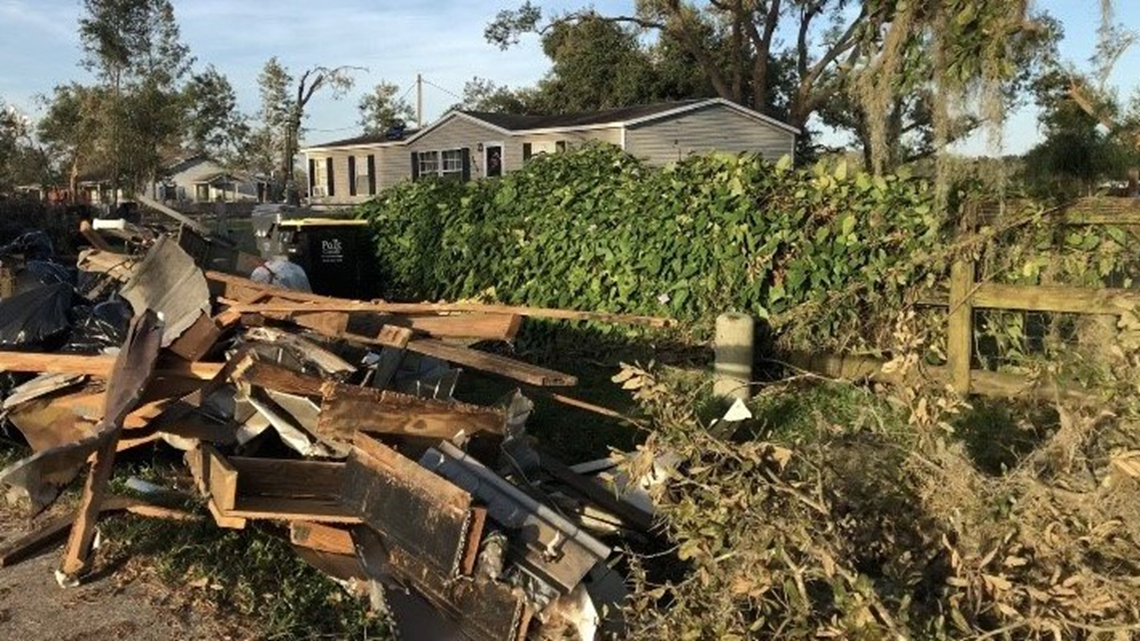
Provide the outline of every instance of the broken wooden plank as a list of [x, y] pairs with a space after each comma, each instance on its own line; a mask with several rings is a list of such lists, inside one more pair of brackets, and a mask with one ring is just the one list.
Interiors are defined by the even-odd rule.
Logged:
[[467, 637], [476, 641], [524, 641], [533, 616], [523, 594], [506, 584], [479, 577], [469, 581], [457, 581], [433, 568], [423, 556], [394, 544], [389, 550], [387, 562], [398, 580], [418, 592], [444, 614], [458, 623]]
[[[0, 546], [0, 568], [11, 567], [60, 542], [68, 536], [74, 521], [73, 515], [67, 514], [53, 518], [34, 530]], [[146, 517], [188, 521], [196, 520], [197, 517], [184, 511], [151, 504], [137, 498], [112, 495], [106, 497], [100, 507], [100, 515], [108, 515], [124, 511]]]
[[[5, 351], [0, 350], [0, 371], [13, 372], [73, 374], [91, 376], [104, 379], [109, 376], [116, 357], [101, 355], [96, 356]], [[155, 371], [155, 376], [190, 378], [205, 380], [212, 378], [221, 368], [222, 364], [210, 363], [188, 363], [177, 362], [160, 364]]]
[[674, 326], [676, 322], [669, 318], [613, 313], [475, 303], [392, 303], [380, 301], [366, 302], [318, 295], [305, 292], [299, 292], [257, 283], [245, 278], [214, 271], [206, 271], [206, 277], [225, 297], [239, 300], [250, 297], [251, 292], [265, 293], [286, 300], [313, 304], [309, 311], [369, 311], [393, 314], [479, 313], [501, 315], [544, 318], [573, 321], [590, 321], [664, 328]]
[[474, 570], [474, 557], [468, 553], [474, 538], [476, 547], [483, 531], [472, 528], [477, 525], [471, 495], [371, 437], [359, 433], [345, 469], [344, 482], [340, 491], [342, 503], [351, 508], [366, 524], [427, 561], [446, 576], [470, 576]]
[[251, 385], [290, 394], [317, 397], [322, 396], [322, 387], [324, 383], [322, 379], [301, 374], [277, 365], [254, 359], [251, 359], [235, 368], [233, 374], [234, 380], [244, 381]]
[[200, 448], [202, 453], [209, 497], [214, 504], [224, 513], [233, 509], [237, 501], [238, 473], [228, 460], [223, 456], [211, 444], [202, 444]]
[[368, 302], [317, 296], [309, 294], [296, 295], [291, 292], [274, 293], [275, 297], [300, 301], [291, 303], [273, 302], [252, 304], [246, 303], [236, 305], [235, 309], [246, 312], [259, 313], [336, 312], [388, 314], [401, 315], [409, 319], [422, 318], [450, 318], [463, 319], [470, 315], [483, 316], [478, 322], [485, 322], [498, 333], [501, 324], [506, 318], [512, 323], [518, 323], [512, 317], [530, 317], [572, 321], [588, 321], [665, 328], [673, 326], [676, 322], [667, 318], [611, 313], [472, 303], [402, 303]]
[[525, 363], [502, 356], [446, 343], [432, 339], [416, 339], [409, 342], [407, 348], [415, 352], [481, 371], [509, 378], [540, 387], [563, 387], [577, 385], [577, 378], [573, 376], [538, 366]]
[[335, 498], [339, 493], [343, 480], [345, 466], [344, 462], [330, 462], [240, 457], [229, 457], [228, 462], [236, 472], [237, 482], [236, 488], [238, 496], [269, 496], [291, 498], [312, 497]]
[[247, 520], [237, 517], [227, 516], [220, 511], [215, 503], [210, 497], [209, 474], [209, 458], [201, 445], [185, 453], [184, 458], [200, 495], [206, 499], [208, 509], [216, 524], [220, 527], [226, 529], [245, 529]]
[[95, 534], [95, 526], [113, 469], [118, 440], [126, 416], [139, 401], [152, 375], [166, 328], [160, 315], [147, 308], [132, 320], [124, 343], [113, 365], [105, 400], [104, 415], [97, 428], [99, 442], [95, 452], [60, 566], [61, 584], [77, 581], [79, 576], [90, 568], [92, 546]]
[[290, 524], [290, 542], [295, 545], [334, 554], [355, 556], [355, 548], [350, 530], [321, 523], [313, 523], [301, 521], [295, 521]]
[[513, 340], [521, 326], [521, 316], [509, 314], [470, 313], [395, 315], [374, 309], [366, 303], [347, 303], [335, 305], [324, 305], [313, 303], [271, 303], [239, 304], [229, 308], [240, 312], [256, 314], [279, 320], [289, 320], [296, 324], [330, 336], [336, 336], [347, 331], [350, 313], [359, 315], [368, 313], [378, 323], [406, 328], [435, 337], [480, 340]]
[[221, 337], [223, 331], [207, 313], [202, 313], [194, 323], [180, 336], [171, 343], [169, 347], [170, 351], [189, 362], [196, 362], [202, 359], [214, 346]]
[[507, 421], [506, 413], [501, 410], [456, 402], [446, 402], [420, 398], [387, 390], [380, 390], [326, 382], [321, 390], [323, 398], [316, 433], [350, 442], [357, 431], [361, 431], [438, 438], [452, 440], [464, 434], [469, 436], [482, 432], [503, 434]]

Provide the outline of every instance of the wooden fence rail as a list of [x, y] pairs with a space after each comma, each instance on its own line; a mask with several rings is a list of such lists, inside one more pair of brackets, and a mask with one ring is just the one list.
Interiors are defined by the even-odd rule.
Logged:
[[[1088, 288], [1064, 286], [1032, 286], [977, 282], [977, 265], [971, 260], [960, 260], [952, 264], [948, 297], [922, 304], [947, 307], [947, 363], [945, 367], [923, 368], [926, 376], [952, 385], [959, 393], [1003, 397], [1032, 396], [1050, 399], [1060, 398], [1081, 402], [1095, 402], [1097, 397], [1085, 390], [1063, 387], [1031, 380], [1016, 375], [973, 369], [975, 309], [1076, 314], [1100, 317], [1115, 324], [1115, 317], [1140, 310], [1140, 290], [1112, 288]], [[1091, 198], [1079, 200], [1055, 213], [1063, 224], [1140, 226], [1140, 204], [1131, 199]], [[836, 378], [865, 379], [894, 384], [907, 382], [896, 374], [884, 372], [884, 362], [863, 357], [796, 354], [792, 364]], [[972, 218], [992, 219], [999, 215], [982, 207]]]

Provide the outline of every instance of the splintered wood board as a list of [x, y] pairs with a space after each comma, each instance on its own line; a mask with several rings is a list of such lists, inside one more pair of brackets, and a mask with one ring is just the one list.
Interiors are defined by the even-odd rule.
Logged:
[[470, 494], [367, 435], [358, 434], [346, 468], [341, 494], [343, 502], [359, 515], [366, 524], [430, 562], [439, 571], [449, 576], [472, 575], [485, 517], [484, 511], [474, 506]]
[[501, 410], [456, 402], [447, 402], [420, 398], [391, 391], [357, 387], [343, 384], [325, 383], [317, 434], [351, 441], [355, 432], [360, 431], [446, 439], [451, 440], [462, 434], [471, 435], [482, 432], [503, 434], [506, 424], [506, 414]]

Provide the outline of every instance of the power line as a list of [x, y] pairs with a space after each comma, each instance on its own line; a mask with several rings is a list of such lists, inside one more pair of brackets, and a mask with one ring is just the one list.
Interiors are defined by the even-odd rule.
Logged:
[[428, 85], [445, 93], [460, 100], [464, 100], [464, 97], [450, 90], [440, 86], [424, 78], [423, 82]]

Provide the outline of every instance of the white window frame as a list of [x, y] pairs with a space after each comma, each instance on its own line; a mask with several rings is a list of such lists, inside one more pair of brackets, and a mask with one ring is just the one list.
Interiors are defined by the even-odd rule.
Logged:
[[[462, 181], [463, 169], [463, 147], [457, 147], [455, 148], [449, 148], [425, 150], [415, 152], [417, 165], [417, 178], [429, 177], [444, 178], [455, 178]], [[451, 152], [459, 154], [458, 159], [458, 166], [452, 169], [445, 169], [444, 154]], [[430, 171], [426, 170], [423, 160], [425, 154], [430, 154], [434, 156], [435, 160], [435, 169]]]
[[[439, 157], [440, 161], [439, 170], [439, 176], [442, 178], [454, 178], [462, 180], [463, 168], [464, 161], [462, 148], [450, 149], [439, 150]], [[449, 169], [447, 160], [444, 159], [446, 154], [452, 154], [456, 156], [450, 160], [458, 164]]]
[[488, 177], [489, 159], [489, 150], [493, 147], [499, 147], [501, 155], [500, 160], [501, 167], [500, 172], [500, 177], [507, 173], [505, 160], [506, 156], [506, 147], [505, 142], [499, 141], [483, 142], [482, 167], [482, 174], [484, 178]]
[[[418, 169], [418, 177], [431, 176], [440, 176], [441, 155], [439, 150], [425, 150], [417, 152], [416, 156]], [[428, 156], [434, 157], [434, 167], [430, 170], [425, 169], [425, 164], [424, 159]]]

